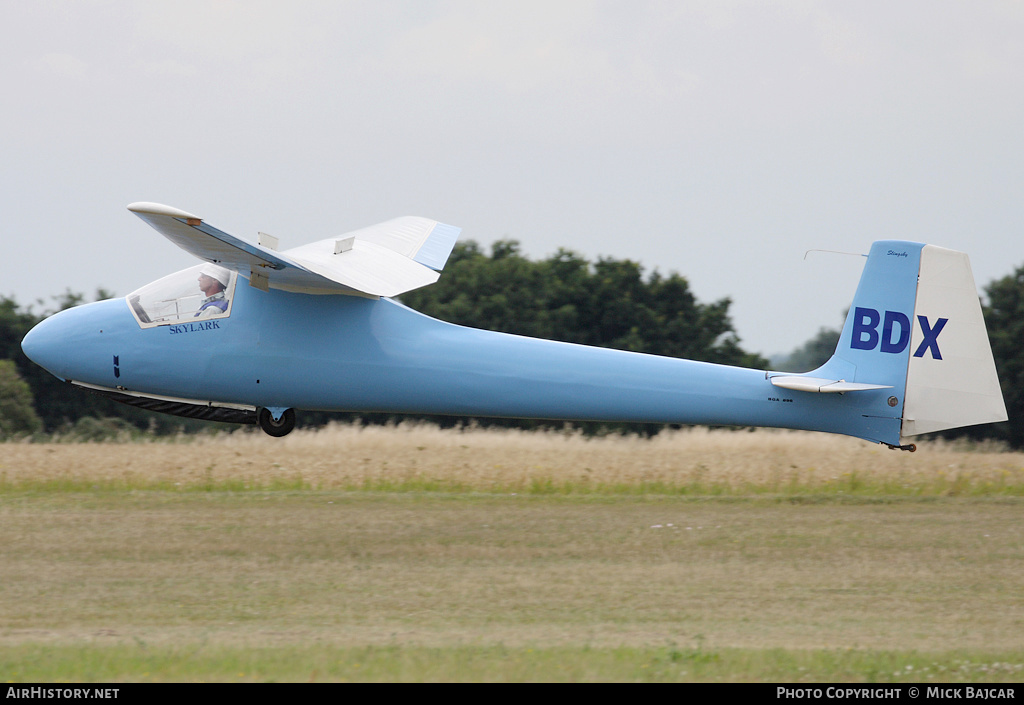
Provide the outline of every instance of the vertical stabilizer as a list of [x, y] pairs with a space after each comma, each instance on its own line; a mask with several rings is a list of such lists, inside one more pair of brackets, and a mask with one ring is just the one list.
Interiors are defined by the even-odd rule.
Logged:
[[908, 348], [910, 343], [922, 244], [902, 241], [877, 241], [872, 246], [834, 356], [815, 374], [830, 375], [846, 381], [888, 385], [894, 388], [899, 402], [894, 412], [900, 412], [906, 383]]
[[903, 406], [907, 380], [908, 359], [913, 325], [922, 244], [903, 241], [878, 241], [872, 245], [834, 355], [820, 368], [806, 375], [864, 386], [865, 391], [857, 391], [847, 395], [848, 418], [840, 432], [895, 446], [900, 445]]

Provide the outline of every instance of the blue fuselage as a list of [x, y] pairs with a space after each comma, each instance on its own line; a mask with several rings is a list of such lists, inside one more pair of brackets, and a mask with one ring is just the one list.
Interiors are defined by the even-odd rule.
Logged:
[[453, 325], [424, 316], [392, 300], [260, 291], [244, 285], [238, 286], [230, 318], [141, 328], [124, 299], [99, 302], [61, 312], [37, 325], [22, 344], [29, 357], [62, 379], [139, 393], [276, 408], [553, 419], [784, 427], [835, 432], [888, 443], [899, 443], [900, 413], [886, 405], [887, 390], [842, 394], [813, 394], [774, 387], [761, 371], [516, 336]]

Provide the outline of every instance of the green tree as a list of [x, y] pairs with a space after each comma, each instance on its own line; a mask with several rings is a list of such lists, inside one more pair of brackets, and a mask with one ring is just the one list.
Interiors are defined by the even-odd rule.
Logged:
[[32, 395], [29, 385], [21, 378], [13, 361], [0, 358], [0, 439], [22, 434], [29, 434], [41, 430], [42, 424], [34, 409]]
[[795, 372], [801, 373], [811, 371], [821, 366], [834, 354], [842, 331], [835, 329], [821, 328], [815, 336], [793, 351], [783, 359], [773, 365], [780, 371]]
[[729, 298], [708, 304], [699, 303], [692, 294], [686, 279], [675, 273], [665, 276], [656, 271], [646, 278], [640, 263], [603, 257], [593, 264], [571, 251], [561, 249], [549, 258], [534, 262], [523, 256], [516, 240], [505, 240], [495, 243], [488, 257], [473, 240], [457, 245], [441, 279], [436, 284], [404, 294], [401, 300], [412, 308], [442, 320], [478, 328], [577, 343], [751, 367], [767, 367], [766, 360], [742, 350], [728, 314]]
[[1004, 423], [979, 427], [972, 435], [980, 434], [1005, 440], [1014, 448], [1024, 448], [1024, 266], [1020, 266], [1013, 274], [992, 282], [985, 289], [988, 305], [984, 307], [986, 324], [1009, 420]]
[[0, 296], [0, 359], [15, 360], [21, 353], [20, 343], [26, 333], [41, 319], [27, 311], [23, 311], [14, 299], [4, 296]]

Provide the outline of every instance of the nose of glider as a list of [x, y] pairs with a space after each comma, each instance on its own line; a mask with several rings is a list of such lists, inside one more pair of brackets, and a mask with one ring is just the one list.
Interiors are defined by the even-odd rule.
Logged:
[[65, 320], [68, 311], [63, 311], [42, 321], [32, 328], [24, 338], [21, 344], [22, 350], [28, 358], [45, 369], [60, 376], [57, 370], [65, 367], [66, 347], [63, 343], [64, 338]]
[[91, 368], [101, 359], [106, 360], [100, 348], [105, 330], [112, 333], [120, 318], [131, 316], [124, 311], [124, 300], [111, 300], [77, 307], [60, 312], [42, 321], [29, 331], [22, 341], [22, 349], [28, 358], [61, 379], [87, 380], [91, 376]]

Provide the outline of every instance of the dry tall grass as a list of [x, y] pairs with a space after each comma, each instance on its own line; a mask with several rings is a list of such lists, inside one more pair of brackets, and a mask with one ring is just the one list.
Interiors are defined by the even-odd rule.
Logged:
[[793, 493], [808, 492], [885, 493], [927, 495], [1000, 494], [1024, 495], [1024, 454], [934, 441], [921, 443], [917, 453], [898, 452], [860, 440], [824, 434], [773, 430], [737, 431], [698, 428], [663, 432], [651, 439], [629, 436], [587, 438], [575, 432], [529, 432], [488, 429], [445, 429], [419, 424], [391, 426], [333, 425], [321, 430], [300, 430], [281, 440], [251, 431], [146, 442], [51, 444], [9, 443], [0, 446], [0, 486], [15, 487], [60, 483], [83, 487], [92, 482], [116, 487], [224, 488], [427, 489], [495, 492]]

